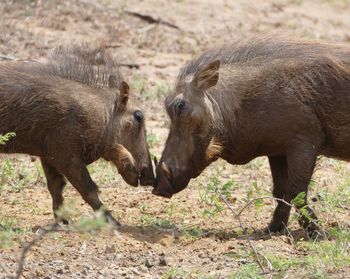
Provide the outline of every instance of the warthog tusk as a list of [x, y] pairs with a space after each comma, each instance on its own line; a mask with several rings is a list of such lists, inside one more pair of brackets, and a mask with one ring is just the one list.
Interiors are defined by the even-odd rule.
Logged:
[[158, 162], [157, 157], [154, 156], [153, 161], [156, 168], [158, 164]]
[[169, 180], [170, 180], [172, 175], [171, 172], [169, 168], [165, 162], [162, 162], [161, 165], [161, 169], [162, 171]]

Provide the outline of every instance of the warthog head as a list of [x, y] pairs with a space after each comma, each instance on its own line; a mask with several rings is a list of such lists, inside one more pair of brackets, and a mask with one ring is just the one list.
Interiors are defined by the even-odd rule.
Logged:
[[167, 112], [171, 120], [170, 130], [162, 156], [156, 171], [157, 173], [156, 186], [153, 191], [154, 194], [166, 197], [170, 197], [174, 194], [184, 189], [187, 185], [190, 179], [196, 177], [213, 161], [217, 159], [221, 151], [221, 147], [216, 140], [213, 131], [213, 126], [215, 115], [214, 109], [212, 103], [205, 94], [207, 90], [217, 84], [219, 77], [220, 60], [217, 60], [199, 69], [197, 69], [193, 75], [189, 75], [179, 78], [174, 92], [167, 98], [165, 103]]
[[141, 109], [135, 106], [134, 103], [129, 101], [129, 86], [124, 82], [120, 82], [120, 92], [119, 103], [117, 107], [118, 130], [117, 142], [112, 148], [108, 155], [109, 159], [117, 166], [119, 172], [127, 183], [133, 186], [144, 185], [154, 186], [155, 180], [152, 163], [146, 139], [146, 132], [144, 115]]

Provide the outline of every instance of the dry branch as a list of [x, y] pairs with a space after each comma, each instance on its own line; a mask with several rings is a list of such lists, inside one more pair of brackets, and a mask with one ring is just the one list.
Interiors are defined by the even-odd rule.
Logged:
[[[248, 233], [246, 228], [244, 227], [242, 222], [240, 218], [240, 216], [244, 209], [248, 207], [253, 201], [250, 202], [237, 214], [234, 209], [233, 209], [219, 189], [217, 189], [218, 192], [220, 196], [228, 208], [235, 216], [239, 223], [239, 225], [242, 230], [243, 231], [246, 238], [249, 246], [253, 253], [257, 263], [259, 266], [263, 274], [267, 274], [265, 269], [255, 248], [251, 241]], [[272, 271], [271, 269], [270, 272]]]
[[118, 63], [118, 66], [122, 67], [126, 67], [131, 69], [136, 68], [134, 69], [139, 69], [140, 67], [140, 65], [135, 63]]
[[14, 60], [14, 58], [6, 56], [0, 55], [0, 61], [7, 61]]
[[130, 15], [141, 19], [151, 24], [160, 24], [179, 30], [181, 29], [178, 26], [163, 20], [160, 18], [157, 19], [150, 15], [144, 14], [137, 12], [125, 10], [125, 14], [126, 13]]
[[55, 222], [55, 223], [48, 225], [50, 226], [40, 228], [38, 231], [39, 231], [38, 235], [30, 241], [26, 243], [23, 244], [23, 246], [18, 263], [18, 267], [14, 276], [10, 277], [12, 279], [19, 279], [22, 275], [23, 270], [26, 256], [31, 247], [33, 246], [39, 241], [47, 234], [52, 232], [57, 231], [58, 225], [59, 224]]
[[[253, 253], [256, 261], [259, 266], [261, 270], [263, 275], [265, 275], [269, 274], [269, 278], [273, 278], [273, 273], [274, 271], [272, 266], [269, 260], [265, 256], [258, 252], [256, 250], [250, 239], [246, 228], [244, 227], [242, 222], [240, 218], [241, 215], [244, 211], [246, 209], [252, 204], [258, 200], [269, 199], [271, 199], [277, 201], [282, 202], [291, 207], [296, 207], [282, 199], [269, 196], [258, 197], [253, 199], [248, 202], [240, 209], [238, 213], [235, 212], [235, 211], [228, 202], [225, 197], [218, 188], [216, 190], [219, 194], [221, 198], [224, 202], [228, 208], [234, 215], [237, 220], [238, 220], [240, 228], [242, 229], [249, 245], [249, 246]], [[260, 259], [259, 255], [264, 258], [268, 266], [268, 271], [266, 271]], [[293, 246], [295, 245], [293, 237], [290, 234], [288, 230], [288, 232], [292, 242]], [[299, 212], [299, 208], [296, 208], [297, 212]], [[323, 234], [325, 234], [324, 231]]]

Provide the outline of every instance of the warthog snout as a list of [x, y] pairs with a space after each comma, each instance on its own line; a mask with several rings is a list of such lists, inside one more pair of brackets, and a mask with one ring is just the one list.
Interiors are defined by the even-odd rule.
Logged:
[[140, 181], [139, 181], [141, 186], [154, 186], [155, 184], [155, 178], [151, 161], [150, 160], [148, 165], [146, 165], [142, 166], [140, 170]]
[[115, 165], [116, 165], [119, 172], [125, 181], [129, 184], [133, 186], [138, 186], [139, 182], [140, 173], [138, 168], [137, 168], [135, 160], [131, 153], [122, 145], [118, 144], [115, 149], [114, 155], [112, 160]]
[[156, 195], [168, 198], [171, 198], [173, 194], [172, 183], [172, 172], [164, 161], [157, 166], [157, 176], [155, 188], [153, 189], [152, 193]]
[[174, 194], [178, 193], [186, 187], [191, 177], [190, 178], [189, 174], [182, 169], [177, 171], [168, 164], [163, 161], [157, 166], [157, 170], [156, 185], [152, 193], [156, 195], [165, 197], [170, 198]]

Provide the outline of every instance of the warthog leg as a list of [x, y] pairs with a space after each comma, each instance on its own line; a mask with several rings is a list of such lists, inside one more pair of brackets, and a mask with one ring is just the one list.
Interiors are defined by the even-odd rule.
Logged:
[[[53, 204], [53, 210], [55, 218], [57, 221], [59, 219], [56, 213], [56, 211], [60, 208], [63, 203], [64, 198], [63, 197], [62, 193], [66, 183], [65, 179], [62, 174], [59, 173], [56, 168], [53, 167], [49, 164], [48, 164], [44, 158], [41, 158], [41, 162], [47, 181], [47, 185], [52, 198]], [[68, 221], [64, 219], [60, 220], [61, 221], [65, 224], [68, 224]]]
[[102, 209], [107, 222], [108, 222], [116, 226], [121, 224], [116, 221], [108, 210], [103, 209], [103, 205], [99, 198], [98, 193], [98, 188], [94, 181], [92, 180], [90, 175], [85, 164], [83, 163], [78, 163], [73, 161], [65, 167], [62, 171], [62, 173], [80, 194], [86, 203], [88, 203], [92, 208], [95, 211]]
[[[302, 192], [306, 193], [303, 201], [295, 206], [299, 209], [302, 208], [307, 211], [307, 215], [301, 213], [298, 222], [305, 229], [310, 236], [315, 236], [319, 229], [317, 224], [315, 222], [317, 218], [314, 212], [307, 204], [307, 197], [308, 187], [314, 168], [316, 160], [316, 153], [314, 147], [297, 149], [290, 152], [285, 156], [277, 156], [269, 157], [269, 160], [274, 184], [273, 195], [277, 198], [282, 199], [289, 203]], [[269, 226], [269, 231], [282, 231], [287, 225], [291, 207], [284, 203], [279, 201], [274, 213], [272, 221]]]

